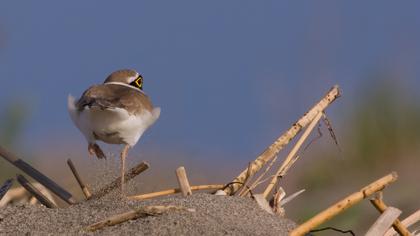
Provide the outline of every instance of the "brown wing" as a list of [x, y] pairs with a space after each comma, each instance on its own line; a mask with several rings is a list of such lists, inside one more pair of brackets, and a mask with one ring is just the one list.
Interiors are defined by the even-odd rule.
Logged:
[[148, 96], [142, 92], [121, 85], [109, 84], [103, 84], [101, 85], [95, 85], [86, 90], [78, 101], [76, 105], [79, 111], [83, 110], [85, 106], [92, 107], [99, 107], [100, 109], [119, 108], [123, 108], [127, 110], [130, 114], [139, 114], [146, 110], [152, 112], [153, 106]]

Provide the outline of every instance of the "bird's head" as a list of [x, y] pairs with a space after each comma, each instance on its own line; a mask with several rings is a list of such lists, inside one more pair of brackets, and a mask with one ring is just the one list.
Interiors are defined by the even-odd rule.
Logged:
[[114, 82], [123, 83], [132, 86], [141, 90], [143, 89], [143, 78], [139, 73], [134, 70], [130, 69], [122, 69], [124, 70], [119, 70], [112, 73], [108, 76], [104, 82], [105, 83]]

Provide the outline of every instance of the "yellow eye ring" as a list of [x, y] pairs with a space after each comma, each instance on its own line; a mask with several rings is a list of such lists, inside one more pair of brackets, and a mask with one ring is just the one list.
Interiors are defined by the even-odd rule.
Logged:
[[142, 79], [143, 78], [139, 77], [134, 81], [136, 85], [140, 88], [141, 88], [142, 84]]

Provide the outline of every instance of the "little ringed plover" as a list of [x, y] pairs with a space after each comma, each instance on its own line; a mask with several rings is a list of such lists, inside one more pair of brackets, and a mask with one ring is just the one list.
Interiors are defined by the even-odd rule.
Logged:
[[121, 161], [121, 172], [122, 190], [124, 194], [124, 190], [125, 159], [129, 149], [135, 145], [147, 128], [151, 126], [159, 117], [160, 113], [160, 108], [154, 107], [149, 97], [143, 91], [143, 77], [134, 70], [128, 69], [114, 71], [106, 78], [103, 84], [92, 86], [85, 91], [80, 98], [77, 100], [69, 94], [68, 101], [68, 111], [73, 122], [85, 137], [88, 143], [88, 151], [90, 155], [96, 155], [98, 159], [106, 158], [104, 153], [96, 142], [97, 140], [110, 144], [122, 144], [124, 145], [120, 155]]

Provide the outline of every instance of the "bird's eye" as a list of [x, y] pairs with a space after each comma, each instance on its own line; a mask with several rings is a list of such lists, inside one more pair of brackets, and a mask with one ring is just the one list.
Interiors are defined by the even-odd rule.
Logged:
[[129, 84], [140, 89], [143, 89], [143, 80], [142, 76], [139, 75], [132, 83]]

